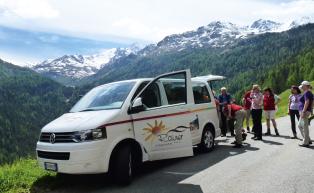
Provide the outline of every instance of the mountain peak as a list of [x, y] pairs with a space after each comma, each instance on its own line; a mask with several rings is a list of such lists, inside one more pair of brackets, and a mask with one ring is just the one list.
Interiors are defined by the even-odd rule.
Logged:
[[55, 78], [60, 75], [64, 77], [80, 79], [81, 78], [95, 74], [100, 69], [104, 66], [111, 62], [111, 61], [121, 57], [130, 55], [132, 53], [136, 53], [140, 50], [135, 43], [131, 48], [117, 48], [107, 49], [103, 50], [98, 53], [91, 55], [64, 55], [58, 58], [51, 60], [46, 60], [32, 67], [32, 69], [40, 73], [45, 74], [53, 78]]
[[257, 31], [261, 33], [267, 32], [271, 32], [279, 29], [282, 25], [281, 23], [278, 23], [274, 21], [268, 20], [260, 19], [258, 20], [253, 22], [251, 26], [250, 27], [250, 28], [255, 29], [259, 30]]

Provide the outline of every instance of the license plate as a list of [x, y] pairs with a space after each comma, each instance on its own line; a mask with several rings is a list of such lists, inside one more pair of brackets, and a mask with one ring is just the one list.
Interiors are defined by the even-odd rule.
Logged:
[[58, 167], [56, 163], [52, 163], [46, 162], [44, 164], [46, 170], [54, 171], [57, 172], [58, 171]]

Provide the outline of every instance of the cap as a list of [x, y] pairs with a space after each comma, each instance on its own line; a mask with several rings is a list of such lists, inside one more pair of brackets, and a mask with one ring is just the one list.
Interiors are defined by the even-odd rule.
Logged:
[[300, 87], [305, 86], [311, 86], [310, 82], [306, 81], [303, 81], [300, 86]]
[[227, 90], [226, 87], [223, 87], [219, 90], [224, 91], [222, 90]]

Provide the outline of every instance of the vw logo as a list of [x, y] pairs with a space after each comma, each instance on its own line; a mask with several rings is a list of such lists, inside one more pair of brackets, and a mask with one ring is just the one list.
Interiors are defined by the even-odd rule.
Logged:
[[54, 133], [53, 132], [50, 136], [50, 143], [53, 144], [55, 143], [56, 137]]

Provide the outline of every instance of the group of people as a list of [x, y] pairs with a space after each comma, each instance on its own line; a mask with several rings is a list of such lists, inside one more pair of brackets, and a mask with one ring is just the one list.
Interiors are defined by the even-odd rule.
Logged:
[[[247, 135], [243, 126], [244, 120], [246, 123], [246, 130], [249, 134], [251, 131], [253, 135], [252, 139], [257, 140], [262, 140], [262, 119], [263, 111], [266, 121], [267, 131], [263, 134], [266, 136], [271, 135], [271, 122], [276, 136], [280, 136], [275, 118], [276, 113], [278, 108], [277, 105], [280, 102], [281, 98], [275, 94], [273, 92], [271, 88], [264, 88], [263, 93], [258, 85], [253, 85], [252, 89], [246, 92], [242, 99], [242, 105], [237, 105], [225, 87], [222, 86], [220, 95], [216, 97], [217, 104], [221, 122], [220, 124], [222, 136], [226, 136], [228, 128], [232, 136], [235, 136], [235, 140], [233, 143], [235, 148], [242, 148], [242, 143], [246, 138]], [[309, 126], [310, 122], [313, 117], [314, 96], [311, 90], [312, 89], [311, 84], [307, 81], [303, 81], [300, 86], [291, 86], [291, 95], [289, 96], [288, 107], [288, 113], [290, 116], [291, 121], [292, 139], [297, 139], [296, 122], [296, 118], [298, 121], [298, 127], [300, 130], [301, 135], [303, 139], [301, 144], [298, 144], [303, 147], [308, 147], [312, 142], [309, 135]], [[250, 118], [252, 118], [253, 125], [252, 130], [250, 128]]]

